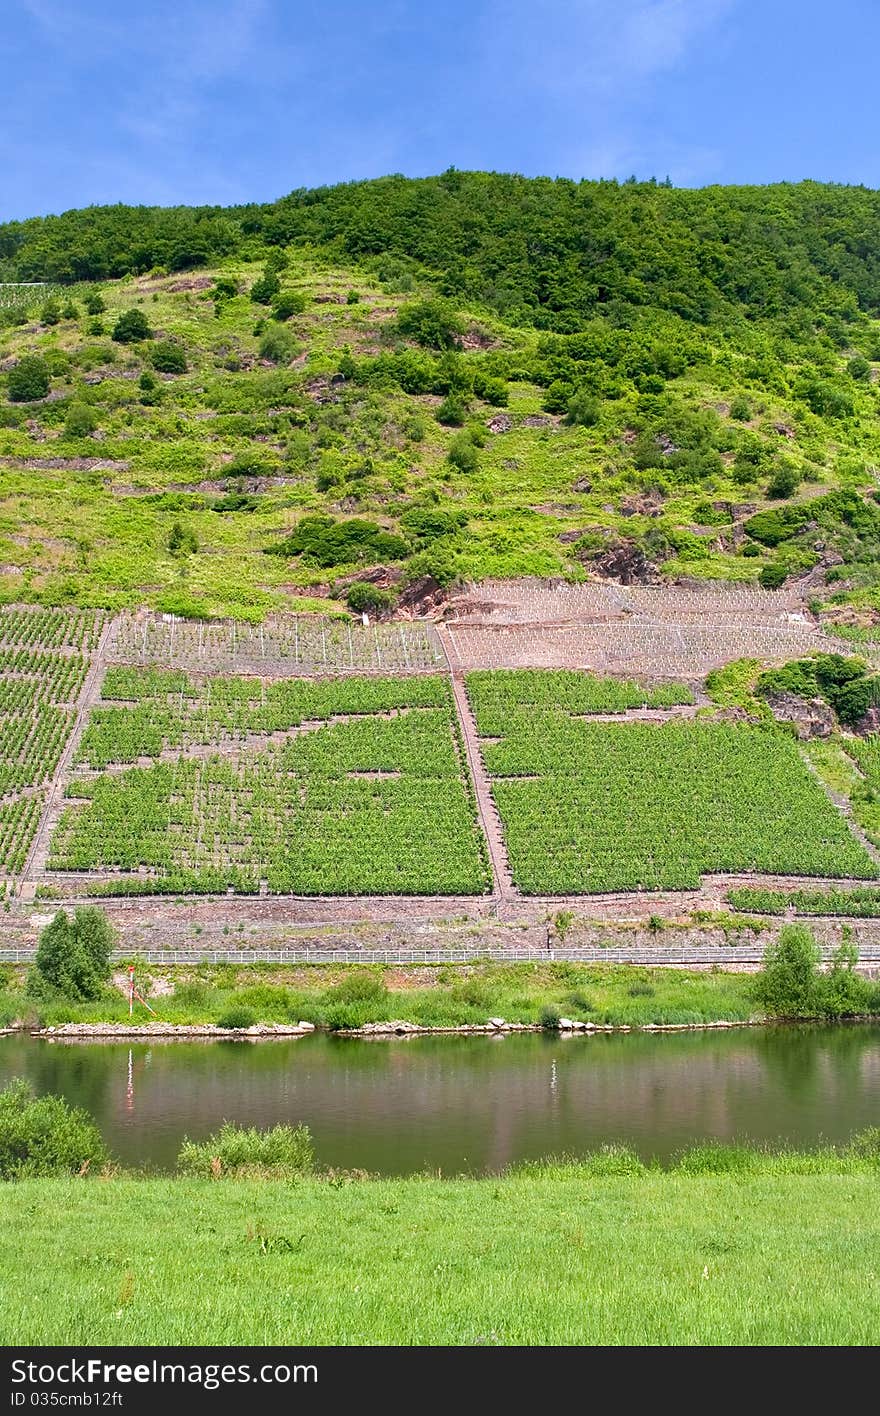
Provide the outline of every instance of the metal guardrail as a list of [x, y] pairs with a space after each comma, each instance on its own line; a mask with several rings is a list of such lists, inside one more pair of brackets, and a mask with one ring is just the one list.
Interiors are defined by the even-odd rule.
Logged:
[[[287, 948], [277, 949], [157, 949], [117, 951], [112, 957], [116, 963], [134, 957], [148, 964], [236, 963], [316, 964], [320, 963], [406, 965], [536, 962], [616, 963], [650, 965], [686, 965], [763, 962], [764, 950], [761, 944], [744, 943], [740, 945], [641, 948], [599, 947], [542, 949], [538, 948], [442, 949], [415, 950], [370, 948], [356, 949]], [[35, 946], [30, 948], [0, 948], [0, 962], [25, 963], [33, 961]], [[880, 944], [866, 944], [860, 951], [860, 963], [880, 963]], [[825, 945], [821, 947], [822, 959], [831, 960], [835, 946]]]

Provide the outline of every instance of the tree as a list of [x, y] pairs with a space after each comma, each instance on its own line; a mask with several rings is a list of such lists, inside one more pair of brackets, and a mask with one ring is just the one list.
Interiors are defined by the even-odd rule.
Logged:
[[812, 933], [805, 926], [792, 924], [783, 927], [776, 941], [771, 941], [766, 948], [762, 970], [757, 977], [755, 988], [756, 1001], [771, 1016], [795, 1018], [815, 1016], [818, 1010], [818, 968], [820, 954]]
[[47, 326], [54, 326], [58, 324], [61, 318], [61, 309], [57, 300], [53, 299], [49, 299], [42, 306], [40, 312], [40, 319], [41, 323]]
[[152, 332], [146, 317], [143, 312], [137, 309], [130, 309], [122, 313], [117, 319], [112, 332], [112, 338], [115, 342], [126, 344], [152, 339]]
[[98, 316], [106, 311], [106, 303], [101, 294], [97, 291], [91, 291], [86, 294], [83, 302], [87, 313], [92, 316]]
[[8, 377], [8, 397], [11, 402], [29, 402], [41, 400], [48, 395], [50, 387], [50, 379], [47, 365], [41, 357], [34, 355], [24, 355], [10, 371]]
[[110, 975], [110, 956], [115, 940], [114, 932], [103, 912], [95, 906], [83, 906], [76, 909], [72, 918], [63, 910], [59, 910], [52, 921], [42, 932], [36, 952], [34, 966], [28, 978], [28, 992], [37, 997], [55, 994], [77, 1001], [87, 1001], [99, 998]]

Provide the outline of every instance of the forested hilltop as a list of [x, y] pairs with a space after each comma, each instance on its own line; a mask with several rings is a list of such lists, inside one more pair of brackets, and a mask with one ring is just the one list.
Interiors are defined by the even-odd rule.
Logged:
[[0, 226], [0, 593], [7, 598], [117, 605], [143, 602], [196, 614], [247, 614], [332, 596], [384, 613], [422, 584], [496, 575], [608, 575], [630, 580], [691, 576], [779, 583], [800, 576], [814, 601], [862, 634], [880, 614], [875, 565], [880, 548], [878, 374], [880, 367], [880, 192], [816, 184], [677, 190], [659, 183], [577, 182], [452, 171], [424, 180], [395, 177], [291, 194], [274, 203], [233, 208], [94, 208]]

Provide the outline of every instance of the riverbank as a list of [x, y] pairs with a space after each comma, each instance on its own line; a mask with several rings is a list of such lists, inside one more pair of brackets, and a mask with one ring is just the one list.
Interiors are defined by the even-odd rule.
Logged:
[[401, 1034], [412, 1029], [497, 1031], [500, 1027], [576, 1031], [647, 1027], [685, 1027], [749, 1022], [755, 1018], [752, 974], [601, 964], [545, 962], [524, 964], [489, 963], [400, 967], [331, 965], [196, 964], [138, 969], [137, 983], [152, 1012], [138, 1002], [130, 1020], [126, 973], [120, 972], [101, 999], [88, 1003], [28, 997], [24, 966], [3, 966], [6, 989], [0, 992], [0, 1025], [39, 1029], [112, 1025], [141, 1031], [156, 1023], [167, 1029], [194, 1028], [223, 1032], [283, 1028], [294, 1034], [313, 1026], [344, 1033], [367, 1029]]
[[878, 1172], [872, 1160], [843, 1152], [770, 1156], [753, 1151], [694, 1151], [672, 1171], [647, 1170], [628, 1152], [609, 1152], [579, 1165], [544, 1165], [489, 1179], [226, 1181], [109, 1179], [24, 1181], [3, 1186], [0, 1263], [15, 1303], [4, 1306], [0, 1337], [5, 1344], [374, 1344], [598, 1344], [875, 1345], [880, 1327], [880, 1294], [871, 1279], [880, 1263], [880, 1233], [872, 1219]]

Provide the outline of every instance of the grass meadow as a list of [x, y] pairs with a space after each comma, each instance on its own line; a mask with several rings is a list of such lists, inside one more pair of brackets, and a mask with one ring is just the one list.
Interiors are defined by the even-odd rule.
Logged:
[[111, 1179], [26, 1181], [3, 1186], [0, 1250], [4, 1294], [0, 1338], [5, 1344], [483, 1344], [871, 1345], [880, 1329], [880, 1294], [873, 1280], [880, 1262], [880, 1230], [875, 1215], [877, 1172], [872, 1162], [835, 1154], [773, 1157], [735, 1151], [692, 1154], [671, 1171], [647, 1170], [625, 1153], [610, 1153], [580, 1165], [550, 1164], [490, 1179], [236, 1181]]

